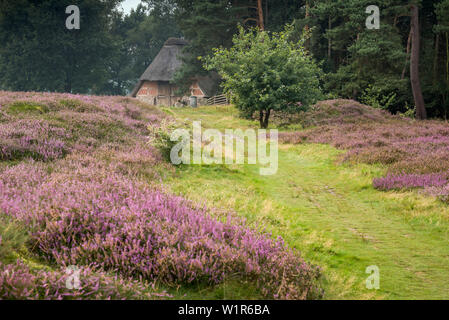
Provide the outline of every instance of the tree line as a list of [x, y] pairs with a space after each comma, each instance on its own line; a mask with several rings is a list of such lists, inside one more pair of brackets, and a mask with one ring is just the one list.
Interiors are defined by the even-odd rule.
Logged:
[[[304, 46], [324, 72], [319, 85], [327, 96], [349, 98], [394, 112], [412, 112], [415, 105], [417, 117], [449, 117], [449, 0], [386, 0], [382, 1], [362, 0], [146, 0], [127, 16], [118, 10], [119, 0], [77, 0], [81, 15], [81, 30], [67, 30], [64, 26], [66, 14], [64, 9], [74, 1], [48, 0], [22, 0], [14, 1], [0, 0], [0, 89], [49, 91], [123, 95], [130, 91], [137, 79], [154, 58], [168, 37], [183, 37], [189, 40], [182, 69], [177, 73], [176, 81], [182, 89], [192, 76], [206, 72], [200, 57], [211, 56], [213, 48], [229, 48], [240, 24], [243, 28], [257, 27], [268, 32], [280, 32], [291, 23], [299, 38], [305, 29], [310, 35]], [[366, 28], [366, 7], [374, 4], [380, 8], [380, 29], [374, 30]]]

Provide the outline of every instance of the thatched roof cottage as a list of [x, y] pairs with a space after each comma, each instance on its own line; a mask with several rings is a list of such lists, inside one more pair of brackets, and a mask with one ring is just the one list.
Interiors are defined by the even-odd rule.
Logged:
[[[177, 87], [172, 83], [175, 74], [182, 64], [182, 50], [187, 43], [184, 39], [170, 38], [165, 43], [161, 50], [150, 65], [141, 76], [137, 84], [130, 95], [153, 105], [159, 105], [172, 106], [183, 98], [176, 95]], [[190, 87], [190, 94], [200, 99], [207, 98], [215, 95], [217, 87], [217, 81], [209, 77], [199, 76], [191, 80], [193, 81]]]

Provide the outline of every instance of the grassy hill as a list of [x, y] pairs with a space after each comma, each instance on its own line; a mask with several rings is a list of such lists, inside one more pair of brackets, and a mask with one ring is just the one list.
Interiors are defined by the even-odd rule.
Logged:
[[[325, 299], [447, 299], [449, 295], [449, 281], [446, 276], [449, 271], [448, 233], [449, 229], [449, 206], [428, 192], [428, 186], [401, 185], [386, 191], [373, 185], [373, 180], [381, 179], [404, 163], [420, 173], [420, 168], [429, 168], [432, 159], [449, 150], [445, 137], [449, 137], [447, 123], [440, 121], [417, 122], [406, 118], [393, 116], [381, 111], [346, 100], [320, 102], [310, 112], [290, 121], [280, 133], [279, 169], [277, 175], [261, 177], [255, 165], [235, 166], [188, 166], [177, 169], [177, 174], [169, 180], [172, 190], [196, 201], [203, 201], [207, 204], [232, 209], [255, 226], [264, 227], [275, 235], [281, 235], [289, 246], [299, 249], [305, 259], [323, 267]], [[205, 128], [257, 128], [257, 123], [236, 118], [239, 112], [231, 107], [204, 107], [196, 109], [169, 109], [180, 119], [189, 121], [200, 120]], [[406, 149], [411, 145], [415, 146], [394, 161], [370, 161], [360, 155], [389, 155], [388, 147]], [[377, 264], [380, 272], [380, 290], [366, 289], [366, 267]], [[448, 161], [440, 161], [433, 172], [437, 175], [445, 173], [440, 170]], [[381, 138], [385, 143], [385, 148], [373, 148]], [[413, 159], [414, 156], [420, 159], [409, 164], [403, 159]]]
[[[442, 161], [448, 152], [449, 126], [441, 121], [416, 122], [346, 100], [325, 101], [292, 119], [278, 114], [275, 123], [280, 126], [279, 167], [277, 175], [261, 176], [257, 165], [187, 165], [175, 167], [166, 162], [159, 151], [148, 144], [148, 125], [155, 129], [169, 118], [190, 129], [193, 120], [201, 120], [203, 128], [230, 129], [258, 128], [257, 122], [241, 120], [233, 107], [154, 108], [129, 98], [30, 93], [0, 92], [0, 298], [133, 299], [257, 299], [261, 298], [294, 299], [432, 299], [449, 297], [449, 251], [448, 247], [449, 210], [445, 200], [447, 162]], [[373, 265], [380, 267], [380, 290], [366, 289], [366, 268]], [[67, 289], [67, 266], [80, 267], [80, 289]]]
[[[237, 215], [230, 213], [216, 215], [212, 210], [168, 193], [162, 182], [175, 174], [174, 168], [162, 160], [160, 152], [148, 144], [148, 127], [159, 127], [168, 116], [156, 108], [147, 106], [134, 99], [115, 97], [98, 97], [55, 94], [0, 92], [0, 292], [0, 298], [13, 299], [29, 298], [34, 299], [97, 299], [118, 298], [141, 299], [178, 298], [254, 298], [301, 299], [322, 297], [322, 291], [319, 281], [320, 269], [304, 261], [296, 250], [288, 249], [282, 240], [247, 226]], [[74, 289], [73, 277], [77, 269], [79, 281]]]

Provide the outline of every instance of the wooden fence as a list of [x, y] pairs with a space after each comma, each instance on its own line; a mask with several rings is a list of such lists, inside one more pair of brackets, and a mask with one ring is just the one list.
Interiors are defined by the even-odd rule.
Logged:
[[224, 95], [219, 95], [212, 97], [207, 100], [207, 104], [210, 105], [225, 105], [229, 104], [229, 100], [226, 95], [222, 94]]

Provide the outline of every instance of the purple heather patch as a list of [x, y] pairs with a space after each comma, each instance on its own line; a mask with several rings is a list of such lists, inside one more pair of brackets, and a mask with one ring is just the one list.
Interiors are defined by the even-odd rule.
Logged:
[[[0, 168], [0, 213], [11, 217], [25, 226], [30, 233], [31, 250], [50, 263], [63, 268], [72, 265], [82, 267], [84, 280], [83, 289], [76, 294], [65, 291], [64, 273], [57, 271], [47, 272], [30, 270], [23, 262], [8, 265], [0, 264], [0, 298], [39, 299], [108, 299], [166, 297], [166, 293], [154, 293], [148, 297], [139, 280], [171, 286], [193, 283], [219, 284], [231, 277], [253, 283], [265, 297], [279, 299], [302, 299], [319, 297], [322, 293], [317, 281], [320, 276], [320, 269], [305, 262], [297, 251], [287, 247], [281, 238], [275, 239], [269, 234], [250, 229], [242, 220], [232, 216], [213, 217], [208, 209], [164, 192], [155, 167], [165, 166], [159, 152], [147, 144], [147, 124], [157, 126], [166, 116], [156, 109], [142, 105], [137, 100], [120, 97], [99, 97], [64, 94], [6, 92], [0, 92], [0, 160], [14, 161]], [[44, 106], [45, 117], [25, 109], [9, 113], [7, 108], [16, 103]], [[110, 279], [109, 274], [116, 274], [119, 280]]]
[[303, 123], [308, 129], [296, 132], [286, 132], [278, 134], [280, 141], [284, 143], [302, 143], [306, 142], [331, 144], [337, 148], [347, 150], [343, 157], [344, 161], [362, 162], [372, 164], [384, 164], [387, 168], [386, 177], [376, 178], [373, 182], [374, 187], [382, 190], [432, 187], [434, 194], [438, 188], [442, 194], [447, 190], [449, 167], [449, 126], [447, 122], [433, 120], [417, 121], [397, 116], [393, 116], [383, 111], [374, 109], [349, 100], [332, 100], [320, 102], [304, 115]]

